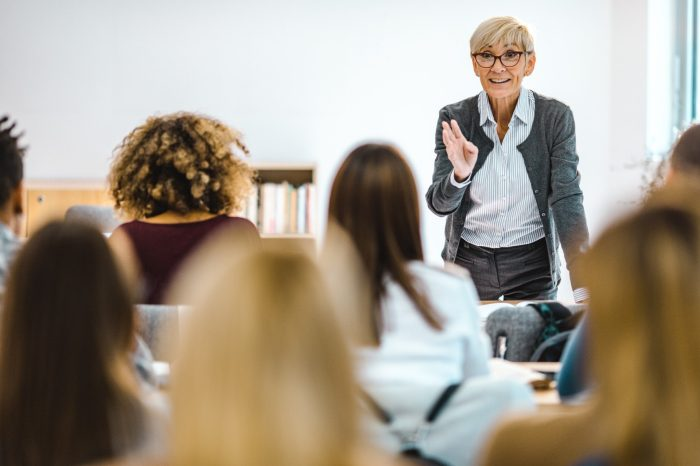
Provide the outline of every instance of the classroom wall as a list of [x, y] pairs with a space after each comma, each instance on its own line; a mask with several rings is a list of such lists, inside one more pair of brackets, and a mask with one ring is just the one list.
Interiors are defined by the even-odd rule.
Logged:
[[[404, 150], [415, 170], [421, 193], [429, 186], [432, 171], [435, 124], [439, 108], [477, 93], [481, 89], [468, 60], [468, 37], [481, 20], [494, 15], [511, 14], [531, 23], [536, 33], [537, 67], [524, 84], [536, 91], [560, 99], [572, 107], [575, 116], [586, 206], [593, 234], [635, 199], [639, 175], [635, 170], [644, 154], [644, 65], [645, 21], [645, 1], [621, 0], [506, 0], [490, 2], [447, 0], [431, 3], [415, 0], [294, 1], [145, 0], [4, 0], [0, 17], [0, 113], [8, 112], [18, 119], [31, 147], [27, 160], [28, 178], [103, 178], [107, 173], [111, 151], [125, 134], [148, 115], [183, 110], [203, 112], [221, 119], [245, 132], [255, 162], [315, 162], [318, 167], [320, 225], [322, 230], [329, 185], [342, 156], [356, 143], [369, 139], [392, 140]], [[428, 261], [439, 262], [444, 222], [423, 208], [423, 225]]]

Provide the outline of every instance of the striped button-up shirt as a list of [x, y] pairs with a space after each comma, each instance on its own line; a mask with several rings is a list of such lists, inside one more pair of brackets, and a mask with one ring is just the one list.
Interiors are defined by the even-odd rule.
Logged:
[[518, 246], [532, 243], [544, 237], [544, 229], [522, 155], [517, 148], [529, 135], [534, 118], [535, 102], [533, 93], [523, 87], [503, 141], [498, 138], [497, 125], [486, 94], [483, 90], [478, 97], [478, 108], [480, 115], [480, 123], [485, 133], [494, 143], [494, 148], [488, 155], [482, 168], [471, 178], [461, 183], [456, 183], [452, 173], [452, 183], [459, 187], [471, 183], [470, 194], [473, 205], [466, 216], [462, 239], [474, 245], [495, 248]]

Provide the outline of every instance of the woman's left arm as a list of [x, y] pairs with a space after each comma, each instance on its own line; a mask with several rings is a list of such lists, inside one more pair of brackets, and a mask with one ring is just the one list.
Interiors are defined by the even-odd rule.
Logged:
[[576, 290], [581, 287], [576, 272], [576, 261], [582, 252], [587, 248], [589, 236], [583, 202], [583, 194], [580, 188], [580, 174], [578, 170], [578, 156], [576, 150], [575, 124], [573, 115], [569, 107], [564, 107], [555, 120], [553, 131], [553, 140], [550, 156], [551, 170], [549, 202], [558, 235], [560, 239], [571, 278], [572, 288]]

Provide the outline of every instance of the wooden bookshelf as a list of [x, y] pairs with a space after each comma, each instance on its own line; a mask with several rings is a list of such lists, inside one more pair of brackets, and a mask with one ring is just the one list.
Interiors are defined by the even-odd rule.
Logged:
[[310, 164], [258, 164], [253, 166], [257, 173], [257, 190], [248, 200], [245, 210], [241, 214], [251, 220], [257, 225], [262, 237], [269, 240], [278, 239], [284, 239], [304, 241], [315, 241], [317, 206], [315, 176], [315, 166]]
[[[114, 204], [108, 194], [105, 180], [26, 180], [25, 202], [26, 212], [23, 232], [25, 236], [30, 235], [48, 221], [63, 218], [67, 209], [71, 206], [81, 204], [110, 206]], [[277, 164], [268, 163], [250, 165], [256, 170], [258, 184], [266, 183], [287, 184], [292, 187], [298, 187], [304, 185], [315, 185], [316, 170], [313, 164]], [[315, 251], [316, 245], [315, 225], [317, 216], [317, 205], [314, 198], [310, 229], [302, 232], [265, 232], [258, 223], [264, 246], [276, 248], [300, 247], [304, 251]]]

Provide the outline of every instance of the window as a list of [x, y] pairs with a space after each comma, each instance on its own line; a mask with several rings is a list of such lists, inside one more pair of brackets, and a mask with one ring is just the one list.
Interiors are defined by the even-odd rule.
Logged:
[[700, 100], [700, 84], [698, 80], [700, 73], [700, 60], [698, 60], [698, 4], [700, 0], [648, 0], [647, 33], [647, 153], [649, 158], [658, 159], [665, 157], [679, 133], [694, 121], [699, 120]]

